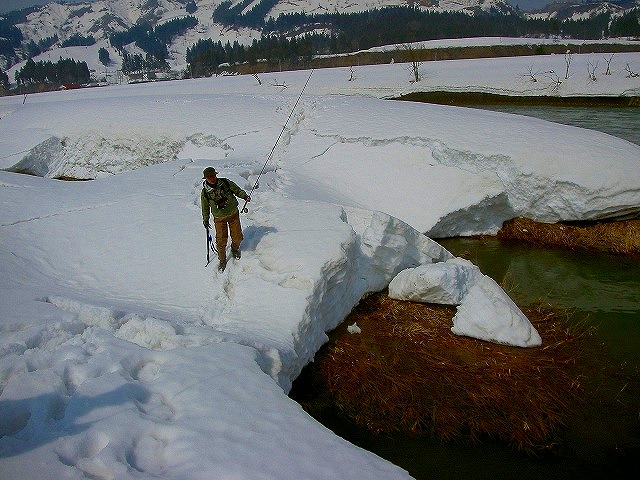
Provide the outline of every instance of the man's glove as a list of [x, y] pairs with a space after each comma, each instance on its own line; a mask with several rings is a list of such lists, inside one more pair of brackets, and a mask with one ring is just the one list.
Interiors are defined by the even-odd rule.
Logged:
[[206, 229], [210, 229], [210, 225], [208, 220], [204, 220], [203, 223], [203, 224], [205, 228]]

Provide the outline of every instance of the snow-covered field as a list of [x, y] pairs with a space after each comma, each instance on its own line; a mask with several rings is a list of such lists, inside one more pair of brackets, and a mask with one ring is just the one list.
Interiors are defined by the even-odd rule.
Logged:
[[[363, 294], [386, 287], [405, 268], [447, 260], [451, 255], [425, 236], [495, 232], [503, 220], [520, 214], [546, 221], [593, 218], [640, 207], [640, 147], [605, 134], [516, 116], [459, 108], [381, 100], [415, 88], [405, 64], [356, 68], [356, 80], [349, 81], [350, 69], [315, 71], [242, 217], [245, 238], [242, 260], [232, 261], [223, 275], [205, 265], [206, 241], [198, 203], [203, 167], [212, 166], [247, 190], [251, 189], [310, 72], [281, 73], [261, 76], [262, 83], [249, 76], [117, 86], [0, 99], [0, 168], [18, 165], [41, 176], [0, 172], [0, 478], [330, 479], [339, 478], [410, 478], [406, 472], [330, 433], [286, 396], [292, 381]], [[521, 58], [426, 64], [426, 80], [463, 89], [511, 72], [510, 87], [523, 80]], [[623, 76], [627, 61], [639, 69], [639, 54], [616, 55], [616, 73], [594, 85], [576, 77], [564, 84], [574, 94], [639, 92], [640, 80]], [[545, 71], [563, 65], [562, 57], [536, 57]], [[51, 178], [62, 175], [97, 179], [90, 182], [60, 182]]]
[[[615, 94], [638, 95], [638, 81], [625, 82], [627, 62], [635, 73], [640, 72], [639, 53], [615, 54], [611, 63], [614, 78], [603, 77], [611, 53], [580, 54], [580, 47], [575, 52], [575, 45], [607, 44], [614, 45], [638, 45], [638, 41], [621, 38], [594, 40], [578, 40], [551, 38], [491, 37], [431, 40], [409, 44], [380, 46], [344, 55], [348, 57], [359, 53], [403, 50], [407, 48], [422, 49], [440, 49], [476, 46], [527, 46], [531, 48], [532, 56], [516, 58], [424, 62], [420, 68], [422, 80], [415, 90], [437, 90], [446, 86], [463, 90], [471, 88], [508, 94], [539, 94], [570, 95], [576, 89], [587, 94]], [[59, 48], [54, 48], [33, 58], [34, 61], [56, 62], [61, 58], [71, 58], [80, 62], [86, 62], [95, 80], [102, 82], [115, 83], [122, 79], [116, 72], [122, 68], [122, 59], [118, 51], [112, 47], [107, 39], [98, 39], [94, 45]], [[168, 62], [173, 72], [180, 74], [187, 70], [186, 53], [199, 39], [212, 38], [223, 43], [236, 41], [247, 46], [260, 35], [245, 29], [233, 30], [212, 26], [205, 29], [199, 27], [171, 45]], [[539, 56], [533, 54], [538, 46], [550, 45], [557, 46], [569, 42], [573, 49], [571, 53], [570, 79], [565, 79], [566, 67], [564, 55]], [[398, 68], [392, 68], [389, 74], [396, 90], [402, 85], [401, 91], [414, 91], [408, 83], [409, 71], [399, 75]], [[6, 70], [10, 81], [14, 82], [16, 72], [24, 66], [26, 61], [17, 64]], [[100, 63], [98, 52], [102, 47], [108, 51], [111, 62], [106, 66]], [[146, 55], [143, 51], [131, 43], [127, 48], [128, 53]], [[596, 81], [589, 80], [588, 73], [594, 65]], [[205, 5], [199, 11], [202, 16], [210, 6]], [[357, 77], [358, 63], [354, 57], [354, 66]], [[376, 73], [375, 82], [380, 82], [380, 74]], [[531, 82], [531, 75], [535, 76], [536, 82]]]

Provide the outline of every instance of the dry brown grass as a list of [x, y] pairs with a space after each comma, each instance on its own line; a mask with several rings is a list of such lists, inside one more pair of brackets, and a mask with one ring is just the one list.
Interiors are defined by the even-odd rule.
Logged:
[[497, 235], [501, 240], [516, 240], [546, 246], [555, 246], [572, 249], [595, 250], [621, 254], [640, 255], [640, 220], [630, 220], [614, 222], [607, 222], [581, 226], [562, 224], [547, 224], [538, 222], [525, 218], [515, 218], [504, 223]]
[[[569, 329], [556, 313], [541, 307], [525, 311], [544, 339], [543, 347], [527, 349], [498, 345], [452, 334], [450, 330], [456, 307], [397, 301], [380, 292], [363, 300], [342, 325], [312, 366], [316, 382], [323, 383], [331, 403], [355, 422], [375, 433], [403, 432], [419, 435], [431, 434], [443, 440], [469, 439], [473, 441], [489, 438], [505, 442], [519, 451], [539, 454], [554, 449], [558, 444], [557, 432], [566, 422], [582, 395], [582, 375], [576, 366], [584, 354], [582, 340], [593, 331], [585, 327]], [[346, 326], [355, 323], [363, 330], [361, 334], [346, 334]]]

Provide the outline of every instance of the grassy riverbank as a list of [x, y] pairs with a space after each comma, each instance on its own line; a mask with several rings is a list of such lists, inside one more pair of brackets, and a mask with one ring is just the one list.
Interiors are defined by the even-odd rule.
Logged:
[[440, 91], [432, 91], [428, 92], [415, 92], [396, 98], [400, 100], [458, 106], [504, 105], [525, 106], [583, 107], [588, 108], [606, 107], [611, 108], [640, 107], [640, 97], [636, 96], [569, 96], [535, 95], [531, 96], [521, 95], [505, 95], [482, 92], [462, 92]]
[[[612, 359], [594, 334], [594, 328], [574, 321], [568, 312], [539, 305], [523, 309], [543, 338], [543, 347], [528, 349], [498, 345], [455, 335], [449, 330], [456, 307], [395, 301], [382, 292], [365, 298], [331, 335], [329, 341], [295, 383], [291, 395], [311, 414], [326, 424], [353, 424], [347, 430], [362, 429], [351, 441], [362, 439], [366, 429], [371, 437], [419, 438], [424, 437], [453, 446], [462, 444], [479, 445], [495, 444], [550, 463], [574, 458], [587, 471], [625, 473], [636, 467], [633, 458], [640, 452], [639, 438], [640, 382], [637, 371]], [[347, 327], [355, 323], [362, 329], [360, 334], [349, 334]], [[405, 467], [411, 471], [414, 461], [408, 458]]]
[[567, 248], [573, 250], [587, 250], [629, 255], [640, 255], [640, 220], [634, 219], [629, 220], [594, 223], [586, 223], [581, 225], [562, 223], [549, 224], [534, 221], [526, 218], [515, 218], [504, 223], [497, 236], [500, 240], [519, 241], [549, 247]]

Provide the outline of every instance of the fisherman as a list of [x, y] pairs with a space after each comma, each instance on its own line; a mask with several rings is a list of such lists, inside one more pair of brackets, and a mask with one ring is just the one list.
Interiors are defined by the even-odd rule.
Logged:
[[238, 207], [237, 197], [242, 198], [247, 202], [251, 200], [250, 196], [230, 179], [217, 177], [217, 171], [212, 167], [206, 167], [203, 172], [203, 187], [201, 193], [201, 200], [203, 223], [208, 232], [210, 228], [210, 214], [214, 216], [215, 237], [219, 263], [218, 270], [221, 272], [225, 270], [227, 262], [226, 255], [226, 249], [229, 233], [231, 237], [231, 248], [232, 256], [236, 259], [241, 259], [240, 244], [243, 238]]

